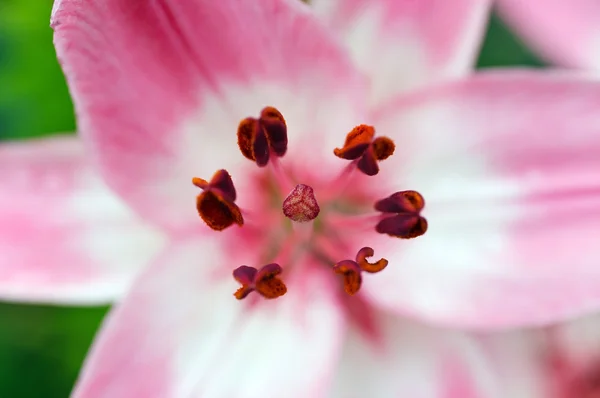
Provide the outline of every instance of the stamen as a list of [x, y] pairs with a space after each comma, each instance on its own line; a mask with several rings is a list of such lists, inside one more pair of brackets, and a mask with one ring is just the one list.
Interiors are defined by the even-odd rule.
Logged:
[[382, 271], [388, 264], [388, 262], [386, 259], [382, 258], [374, 263], [371, 263], [366, 260], [367, 257], [372, 257], [374, 254], [374, 250], [370, 247], [364, 247], [360, 249], [356, 256], [356, 261], [362, 270], [370, 273], [374, 273]]
[[361, 270], [357, 263], [351, 260], [342, 260], [334, 265], [333, 269], [335, 273], [342, 275], [344, 284], [344, 289], [346, 293], [352, 296], [358, 292], [360, 288], [362, 283]]
[[234, 294], [237, 299], [240, 300], [246, 297], [250, 293], [254, 290], [254, 282], [257, 271], [256, 268], [243, 265], [233, 271], [233, 275], [236, 280], [242, 285]]
[[259, 270], [253, 267], [243, 265], [237, 268], [233, 272], [233, 276], [242, 286], [233, 295], [239, 300], [244, 298], [253, 291], [256, 291], [264, 297], [268, 299], [273, 299], [282, 296], [287, 292], [287, 288], [283, 281], [276, 276], [282, 273], [282, 269], [277, 263], [272, 263], [264, 266]]
[[318, 215], [320, 211], [320, 208], [314, 194], [313, 188], [304, 184], [298, 184], [286, 198], [283, 203], [282, 209], [285, 216], [296, 222], [306, 222], [314, 220]]
[[383, 258], [374, 263], [369, 263], [365, 258], [374, 256], [374, 250], [369, 247], [363, 247], [358, 252], [355, 258], [357, 261], [347, 260], [343, 260], [335, 264], [333, 268], [334, 272], [343, 276], [344, 290], [350, 295], [356, 294], [360, 288], [362, 283], [362, 279], [361, 272], [375, 273], [381, 271], [388, 265], [388, 261]]
[[287, 128], [285, 120], [281, 113], [275, 107], [265, 107], [261, 112], [260, 119], [259, 119], [265, 131], [271, 150], [279, 157], [284, 156], [287, 150], [288, 139], [287, 134]]
[[343, 148], [335, 148], [334, 153], [336, 156], [344, 159], [356, 161], [357, 168], [367, 175], [372, 176], [378, 174], [379, 170], [378, 161], [386, 159], [394, 153], [395, 149], [395, 144], [389, 137], [379, 137], [374, 140], [375, 131], [373, 127], [365, 124], [354, 127], [347, 135]]
[[347, 135], [343, 148], [334, 148], [334, 154], [338, 157], [349, 160], [353, 160], [363, 155], [365, 151], [371, 143], [375, 133], [373, 126], [364, 125], [360, 125], [353, 128]]
[[238, 139], [238, 145], [243, 155], [247, 158], [256, 162], [257, 165], [261, 167], [265, 166], [268, 162], [269, 158], [269, 151], [267, 138], [265, 133], [260, 124], [259, 120], [252, 118], [246, 118], [240, 122], [237, 133]]
[[[380, 200], [375, 203], [375, 209], [383, 213], [383, 217], [376, 226], [377, 232], [404, 239], [414, 238], [422, 235], [426, 232], [428, 227], [427, 220], [419, 214], [424, 207], [425, 202], [421, 194], [415, 191], [401, 191], [393, 194], [387, 198]], [[387, 215], [395, 214], [391, 216]]]
[[266, 107], [262, 110], [259, 119], [249, 117], [242, 120], [239, 125], [237, 133], [239, 149], [245, 157], [255, 162], [259, 167], [263, 167], [268, 164], [271, 153], [279, 157], [285, 155], [288, 143], [286, 122], [281, 113], [275, 107]]
[[203, 190], [201, 194], [197, 196], [196, 205], [198, 213], [205, 223], [213, 230], [221, 231], [235, 223], [242, 227], [244, 223], [243, 217], [239, 208], [235, 203], [236, 197], [236, 191], [228, 171], [222, 169], [216, 172], [208, 183], [205, 179], [194, 177], [192, 183]]
[[353, 181], [354, 174], [357, 168], [354, 162], [350, 162], [334, 177], [330, 181], [327, 186], [330, 187], [322, 194], [320, 194], [321, 200], [324, 202], [328, 202], [335, 199], [339, 198], [352, 183]]
[[390, 138], [386, 137], [378, 137], [373, 141], [372, 146], [375, 156], [378, 161], [385, 160], [393, 154], [395, 150], [395, 144]]

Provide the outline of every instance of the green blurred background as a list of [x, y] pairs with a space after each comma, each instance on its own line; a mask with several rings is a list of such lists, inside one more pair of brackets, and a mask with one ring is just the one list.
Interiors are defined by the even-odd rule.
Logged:
[[[0, 0], [0, 140], [12, 140], [45, 135], [55, 132], [75, 131], [75, 124], [72, 106], [62, 74], [55, 57], [49, 20], [53, 0]], [[106, 313], [107, 308], [67, 308], [0, 303], [0, 398], [40, 397], [47, 398], [62, 398], [68, 396], [95, 331]], [[541, 67], [543, 63], [538, 59], [508, 30], [496, 16], [492, 16], [484, 45], [478, 63], [478, 67], [525, 65]]]

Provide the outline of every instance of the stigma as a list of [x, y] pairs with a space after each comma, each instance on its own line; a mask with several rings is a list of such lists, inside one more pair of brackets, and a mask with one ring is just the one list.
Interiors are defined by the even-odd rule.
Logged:
[[320, 211], [320, 208], [314, 194], [313, 188], [304, 184], [298, 184], [292, 191], [283, 202], [282, 209], [285, 216], [295, 222], [308, 222], [314, 220], [318, 215]]

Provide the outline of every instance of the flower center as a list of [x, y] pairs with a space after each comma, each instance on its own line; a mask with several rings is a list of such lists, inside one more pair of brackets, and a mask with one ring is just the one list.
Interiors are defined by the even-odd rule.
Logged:
[[[358, 125], [348, 133], [343, 147], [333, 149], [333, 155], [350, 162], [333, 182], [317, 181], [310, 185], [305, 181], [297, 181], [299, 173], [290, 173], [278, 160], [286, 154], [288, 143], [286, 120], [275, 107], [265, 107], [257, 118], [247, 117], [240, 122], [237, 133], [239, 148], [243, 156], [255, 163], [260, 172], [257, 185], [264, 199], [258, 223], [252, 221], [253, 214], [240, 209], [236, 204], [237, 194], [231, 177], [226, 170], [218, 170], [209, 181], [194, 176], [192, 183], [202, 190], [196, 201], [197, 210], [202, 220], [215, 231], [221, 231], [235, 224], [243, 228], [257, 228], [251, 235], [255, 237], [272, 236], [264, 246], [268, 264], [255, 266], [242, 265], [233, 270], [233, 277], [242, 285], [233, 295], [240, 300], [255, 292], [267, 299], [278, 298], [286, 293], [285, 272], [295, 266], [298, 251], [309, 254], [313, 262], [326, 266], [340, 281], [340, 285], [347, 294], [354, 295], [360, 291], [363, 272], [376, 273], [385, 269], [389, 262], [383, 258], [371, 263], [366, 259], [375, 255], [372, 247], [364, 246], [357, 252], [351, 252], [344, 238], [349, 229], [371, 231], [397, 238], [408, 239], [423, 235], [427, 229], [427, 220], [420, 215], [425, 203], [423, 197], [416, 191], [400, 191], [372, 203], [364, 204], [364, 186], [356, 183], [356, 172], [372, 177], [380, 172], [379, 163], [394, 154], [395, 143], [389, 137], [375, 137], [374, 126]], [[276, 235], [268, 235], [275, 230]], [[366, 232], [364, 240], [369, 240]]]

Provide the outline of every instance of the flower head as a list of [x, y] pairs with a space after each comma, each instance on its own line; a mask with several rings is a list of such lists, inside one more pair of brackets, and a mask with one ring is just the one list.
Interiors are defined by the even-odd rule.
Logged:
[[[55, 3], [52, 19], [58, 53], [74, 97], [81, 133], [107, 186], [142, 220], [168, 238], [103, 325], [73, 395], [78, 396], [265, 396], [275, 389], [302, 397], [361, 394], [396, 392], [409, 396], [468, 396], [483, 387], [469, 366], [477, 357], [477, 340], [459, 332], [440, 333], [401, 318], [406, 315], [449, 325], [492, 328], [550, 322], [595, 308], [600, 297], [597, 269], [597, 210], [600, 137], [597, 133], [600, 84], [579, 76], [537, 71], [487, 72], [467, 78], [489, 5], [479, 0], [439, 1], [336, 0], [311, 1], [311, 7], [289, 0], [145, 1], [117, 0], [90, 1], [60, 0]], [[419, 386], [407, 370], [422, 358], [436, 358], [424, 364]], [[135, 247], [135, 253], [153, 253], [157, 245], [145, 241]], [[90, 251], [102, 259], [102, 246], [91, 246]], [[73, 208], [72, 199], [55, 207], [61, 210]], [[94, 215], [87, 206], [81, 217]], [[77, 205], [91, 206], [79, 196]]]

